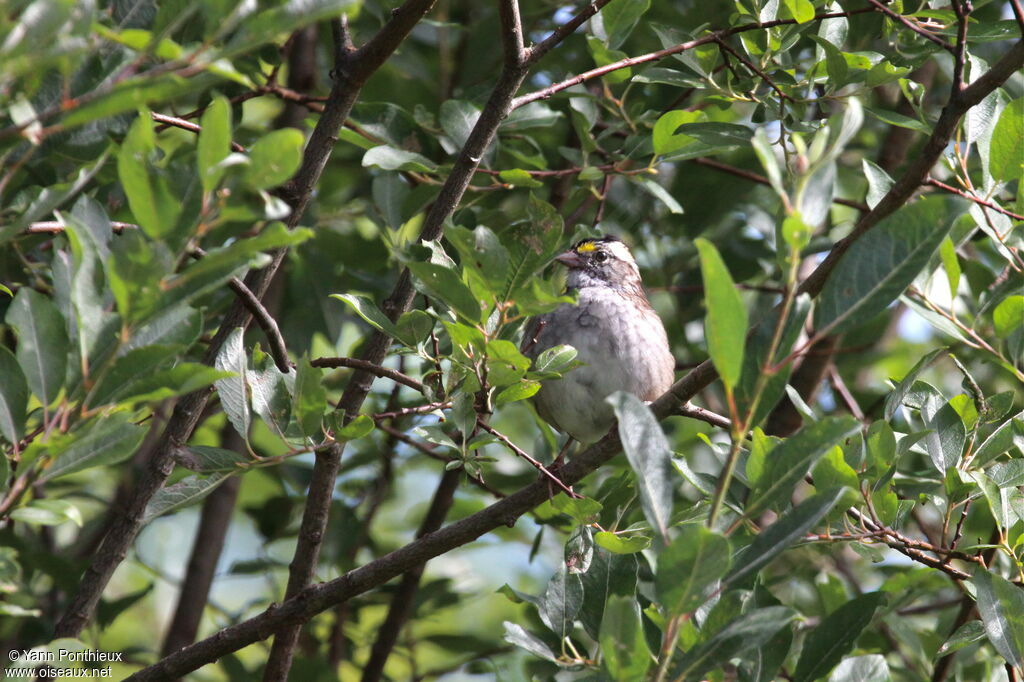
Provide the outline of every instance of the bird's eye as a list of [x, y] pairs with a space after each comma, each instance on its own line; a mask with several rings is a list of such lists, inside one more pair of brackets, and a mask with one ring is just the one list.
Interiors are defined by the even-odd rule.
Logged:
[[599, 251], [594, 254], [593, 258], [595, 262], [599, 263], [603, 263], [607, 261], [609, 257], [608, 254], [602, 251]]

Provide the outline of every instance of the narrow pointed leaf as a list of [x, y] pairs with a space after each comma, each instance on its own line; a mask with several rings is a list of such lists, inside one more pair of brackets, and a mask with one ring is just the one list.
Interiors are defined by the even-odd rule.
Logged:
[[613, 407], [618, 423], [618, 432], [627, 458], [636, 475], [643, 511], [650, 525], [663, 536], [667, 538], [667, 529], [672, 510], [673, 470], [671, 449], [658, 421], [648, 407], [637, 396], [619, 390], [605, 400]]

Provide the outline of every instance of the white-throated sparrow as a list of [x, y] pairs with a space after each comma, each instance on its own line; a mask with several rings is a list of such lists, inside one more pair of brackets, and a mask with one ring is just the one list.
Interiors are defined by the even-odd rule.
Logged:
[[672, 385], [675, 363], [663, 324], [646, 297], [637, 265], [627, 246], [614, 236], [581, 241], [557, 257], [557, 261], [568, 267], [567, 288], [579, 294], [576, 304], [564, 304], [552, 312], [530, 319], [525, 330], [521, 351], [533, 359], [546, 349], [563, 344], [572, 345], [578, 352], [577, 360], [586, 364], [571, 371], [560, 379], [545, 381], [533, 400], [540, 417], [580, 442], [593, 443], [606, 433], [614, 421], [613, 409], [604, 399], [614, 391], [625, 390], [646, 401], [656, 399]]

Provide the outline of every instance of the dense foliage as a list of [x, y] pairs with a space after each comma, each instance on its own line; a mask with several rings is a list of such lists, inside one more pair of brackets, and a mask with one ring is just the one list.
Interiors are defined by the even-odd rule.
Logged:
[[[0, 638], [13, 666], [36, 667], [47, 649], [121, 652], [114, 679], [412, 679], [817, 680], [1019, 680], [1024, 673], [1024, 166], [1024, 15], [1019, 1], [740, 0], [724, 2], [377, 1], [15, 0], [0, 16]], [[619, 426], [551, 468], [561, 437], [534, 415], [528, 397], [577, 366], [574, 348], [558, 346], [531, 362], [518, 350], [524, 320], [572, 299], [552, 258], [576, 239], [609, 232], [631, 246], [680, 366], [674, 389], [650, 406], [623, 392], [611, 396]]]

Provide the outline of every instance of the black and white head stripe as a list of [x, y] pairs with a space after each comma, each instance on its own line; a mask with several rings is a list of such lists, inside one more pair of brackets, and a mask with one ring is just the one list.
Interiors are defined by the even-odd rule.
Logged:
[[591, 260], [598, 264], [602, 262], [597, 256], [599, 252], [603, 252], [603, 258], [610, 258], [628, 265], [631, 270], [639, 277], [639, 270], [634, 259], [627, 246], [618, 238], [610, 235], [597, 239], [586, 239], [579, 242], [573, 247], [574, 251], [582, 256]]

